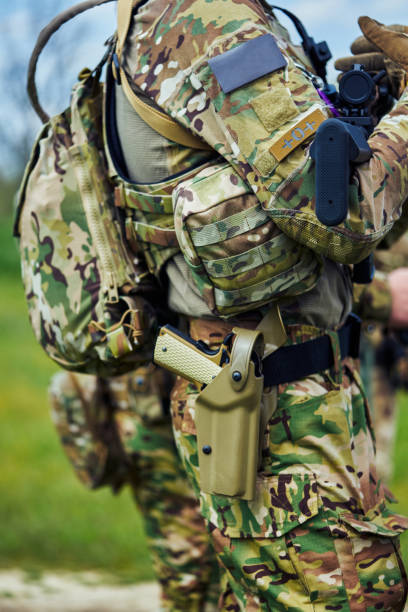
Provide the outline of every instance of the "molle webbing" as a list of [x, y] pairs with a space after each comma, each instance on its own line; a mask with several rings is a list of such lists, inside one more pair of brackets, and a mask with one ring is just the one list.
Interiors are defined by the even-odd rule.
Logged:
[[177, 186], [173, 197], [176, 234], [182, 251], [198, 288], [214, 314], [227, 317], [256, 308], [273, 300], [300, 295], [314, 286], [320, 274], [321, 262], [310, 250], [295, 242], [279, 230], [268, 213], [262, 207], [246, 183], [226, 163], [219, 163], [198, 173], [194, 178]]
[[[247, 306], [242, 310], [248, 310], [248, 305], [254, 308], [257, 303], [265, 303], [278, 298], [283, 297], [288, 293], [293, 294], [293, 287], [295, 284], [299, 287], [298, 292], [299, 294], [303, 293], [302, 287], [310, 282], [310, 278], [315, 278], [319, 269], [319, 267], [311, 252], [307, 252], [303, 259], [293, 266], [289, 271], [285, 270], [281, 273], [250, 286], [246, 287], [228, 290], [214, 288], [215, 299], [220, 309], [229, 309], [233, 303], [241, 306]], [[270, 257], [271, 264], [273, 265], [273, 261]], [[255, 263], [252, 269], [257, 267]]]
[[268, 221], [268, 216], [259, 203], [252, 208], [241, 211], [221, 220], [202, 226], [196, 228], [192, 227], [191, 232], [194, 244], [197, 247], [210, 245], [227, 239], [238, 233], [242, 233], [248, 230], [256, 228]]
[[174, 228], [171, 192], [175, 185], [174, 180], [161, 184], [163, 189], [158, 189], [158, 185], [133, 185], [117, 179], [120, 183], [115, 190], [115, 204], [124, 209], [126, 218], [125, 222], [127, 239], [135, 252], [142, 250], [151, 273], [158, 276], [163, 265], [180, 250]]

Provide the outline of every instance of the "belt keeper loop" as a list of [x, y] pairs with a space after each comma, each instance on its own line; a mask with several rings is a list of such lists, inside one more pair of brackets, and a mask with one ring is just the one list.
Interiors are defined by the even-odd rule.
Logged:
[[341, 385], [342, 381], [342, 361], [340, 341], [338, 333], [336, 331], [329, 330], [328, 329], [326, 333], [329, 338], [332, 350], [334, 362], [333, 365], [330, 369], [330, 376], [335, 384]]

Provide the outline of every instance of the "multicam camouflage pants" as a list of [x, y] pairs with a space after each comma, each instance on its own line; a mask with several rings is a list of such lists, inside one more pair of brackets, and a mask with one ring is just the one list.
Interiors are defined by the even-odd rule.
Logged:
[[53, 378], [50, 389], [53, 417], [65, 449], [80, 479], [90, 488], [103, 484], [110, 484], [116, 487], [129, 483], [137, 505], [143, 516], [154, 568], [162, 589], [162, 606], [164, 610], [194, 612], [215, 610], [219, 594], [219, 570], [204, 522], [199, 511], [197, 501], [187, 480], [175, 447], [169, 415], [164, 415], [160, 398], [165, 396], [162, 377], [157, 376], [158, 370], [140, 369], [133, 374], [102, 381], [93, 376], [61, 372]]
[[[208, 524], [219, 560], [226, 571], [220, 610], [278, 610], [294, 612], [317, 611], [403, 611], [406, 596], [407, 582], [399, 551], [398, 535], [406, 528], [406, 519], [390, 512], [386, 506], [381, 485], [376, 476], [370, 416], [356, 365], [350, 357], [340, 363], [336, 334], [332, 334], [332, 344], [337, 366], [298, 382], [280, 385], [277, 406], [265, 433], [262, 468], [258, 475], [256, 499], [250, 502], [201, 492], [194, 413], [197, 389], [182, 379], [177, 380], [172, 393], [171, 407], [176, 440], [187, 472], [200, 499], [202, 512]], [[224, 322], [215, 324], [192, 319], [189, 333], [196, 339], [200, 338], [215, 346], [230, 329]], [[308, 326], [289, 326], [289, 343], [299, 343], [323, 333]]]

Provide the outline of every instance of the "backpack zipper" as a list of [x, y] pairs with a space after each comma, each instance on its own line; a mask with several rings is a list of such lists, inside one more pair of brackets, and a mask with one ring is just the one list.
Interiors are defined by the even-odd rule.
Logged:
[[80, 147], [71, 147], [70, 152], [73, 158], [79, 187], [90, 233], [100, 262], [101, 282], [103, 292], [107, 294], [108, 302], [114, 303], [119, 301], [118, 287], [115, 276], [115, 265], [109, 247], [105, 229], [100, 214], [98, 201], [92, 188], [92, 181], [86, 165], [83, 160]]

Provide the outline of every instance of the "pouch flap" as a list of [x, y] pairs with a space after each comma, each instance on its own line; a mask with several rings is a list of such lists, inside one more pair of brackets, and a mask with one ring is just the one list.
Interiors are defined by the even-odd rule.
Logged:
[[386, 537], [395, 537], [399, 535], [408, 528], [408, 518], [392, 512], [384, 506], [380, 509], [370, 513], [363, 517], [353, 514], [346, 513], [341, 515], [340, 520], [357, 532], [363, 534], [373, 534]]
[[299, 245], [280, 231], [243, 180], [230, 165], [216, 164], [199, 173], [191, 180], [180, 183], [173, 192], [175, 231], [180, 248], [198, 288], [214, 314], [227, 317], [256, 308], [274, 299], [298, 295], [314, 287], [321, 270], [321, 264], [311, 251]]
[[297, 526], [304, 523], [318, 513], [318, 497], [315, 476], [306, 474], [289, 474], [285, 473], [274, 476], [258, 477], [256, 487], [256, 495], [254, 501], [246, 501], [219, 495], [212, 495], [201, 493], [201, 511], [207, 520], [220, 529], [224, 536], [245, 538], [252, 537], [280, 537]]

